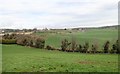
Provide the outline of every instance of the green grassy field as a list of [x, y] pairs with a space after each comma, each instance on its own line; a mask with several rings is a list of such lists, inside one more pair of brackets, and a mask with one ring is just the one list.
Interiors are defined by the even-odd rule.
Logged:
[[[2, 60], [3, 68], [3, 72], [42, 72], [117, 72], [118, 70], [118, 55], [116, 54], [87, 54], [67, 52], [63, 52], [54, 50], [55, 51], [49, 51], [44, 49], [40, 49], [28, 47], [21, 46], [15, 45], [2, 45], [3, 49], [2, 50], [3, 56], [2, 54], [3, 59]], [[90, 44], [97, 42], [99, 49], [97, 50], [102, 50], [103, 46], [104, 43], [108, 40], [110, 41], [111, 45], [118, 39], [118, 33], [117, 29], [90, 29], [92, 30], [87, 30], [84, 32], [76, 31], [72, 31], [72, 33], [69, 32], [71, 31], [54, 31], [54, 33], [50, 31], [44, 32], [40, 32], [34, 33], [41, 36], [46, 39], [46, 45], [50, 45], [56, 48], [60, 48], [61, 44], [61, 41], [66, 38], [66, 39], [71, 40], [72, 36], [75, 38], [78, 44], [84, 44], [87, 40]]]
[[85, 44], [83, 43], [88, 42], [90, 43], [90, 47], [92, 43], [97, 43], [98, 45], [98, 50], [102, 50], [103, 48], [104, 43], [108, 40], [110, 41], [110, 45], [111, 47], [114, 42], [115, 44], [115, 42], [118, 38], [118, 29], [114, 29], [110, 28], [107, 29], [94, 29], [86, 30], [85, 32], [75, 31], [71, 31], [73, 33], [69, 33], [70, 31], [66, 30], [68, 31], [53, 31], [56, 33], [51, 33], [50, 31], [42, 33], [36, 33], [36, 34], [44, 37], [46, 41], [46, 45], [50, 45], [54, 47], [59, 48], [61, 47], [61, 41], [64, 39], [68, 39], [70, 41], [72, 38], [73, 36], [74, 38], [78, 44]]
[[118, 55], [116, 54], [88, 54], [65, 52], [55, 51], [49, 51], [49, 50], [33, 48], [27, 47], [16, 45], [2, 45], [3, 51], [2, 49], [3, 56], [2, 54], [3, 59], [2, 63], [3, 67], [3, 72], [118, 72]]
[[0, 45], [0, 73], [2, 73], [2, 45]]

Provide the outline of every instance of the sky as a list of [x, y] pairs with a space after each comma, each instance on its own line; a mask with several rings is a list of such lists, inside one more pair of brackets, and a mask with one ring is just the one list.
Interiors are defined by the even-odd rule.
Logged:
[[58, 28], [56, 29], [64, 28], [68, 28], [85, 27], [94, 27], [105, 26], [114, 25], [118, 25], [118, 4], [119, 0], [0, 0], [0, 28], [2, 29], [6, 28], [13, 29], [22, 29], [27, 28], [25, 29], [40, 28], [38, 29], [47, 28]]

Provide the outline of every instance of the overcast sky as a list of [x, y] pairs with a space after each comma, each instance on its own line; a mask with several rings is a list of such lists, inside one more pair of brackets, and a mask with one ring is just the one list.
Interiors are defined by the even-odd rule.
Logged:
[[64, 28], [81, 27], [90, 27], [94, 26], [94, 27], [98, 26], [102, 26], [107, 25], [105, 26], [112, 25], [117, 25], [118, 23], [118, 1], [120, 0], [0, 0], [0, 28], [17, 28], [21, 29], [26, 28]]

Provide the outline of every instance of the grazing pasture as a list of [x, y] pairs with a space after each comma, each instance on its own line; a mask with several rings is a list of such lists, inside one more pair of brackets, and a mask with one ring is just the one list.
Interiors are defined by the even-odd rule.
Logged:
[[[3, 64], [2, 71], [5, 72], [118, 72], [118, 54], [108, 54], [110, 53], [104, 54], [105, 53], [99, 54], [82, 53], [76, 52], [65, 52], [54, 50], [49, 50], [37, 48], [35, 48], [27, 46], [22, 46], [14, 44], [8, 45], [3, 44], [2, 47], [2, 66]], [[108, 40], [110, 41], [110, 47], [118, 38], [118, 30], [116, 29], [111, 28], [107, 29], [92, 29], [86, 30], [83, 32], [76, 30], [73, 31], [69, 30], [53, 30], [41, 32], [37, 32], [33, 34], [41, 36], [45, 39], [45, 46], [49, 45], [56, 48], [61, 48], [61, 41], [64, 39], [68, 39], [70, 42], [72, 38], [74, 38], [78, 44], [82, 44], [82, 46], [85, 42], [89, 42], [90, 44], [89, 51], [91, 48], [92, 43], [96, 43], [98, 46], [98, 50], [101, 51], [102, 51], [104, 43]]]
[[2, 45], [3, 50], [2, 51], [3, 55], [2, 56], [2, 66], [3, 64], [2, 71], [5, 72], [118, 72], [118, 54], [84, 54], [80, 53], [64, 52], [53, 50], [53, 51], [42, 49], [28, 47], [16, 45]]
[[57, 48], [61, 48], [61, 41], [64, 39], [68, 39], [70, 42], [73, 36], [74, 40], [75, 39], [78, 44], [82, 44], [82, 46], [85, 42], [89, 42], [91, 48], [91, 46], [94, 42], [95, 43], [98, 45], [98, 49], [100, 52], [103, 48], [104, 43], [108, 40], [110, 41], [110, 45], [111, 47], [114, 42], [115, 44], [115, 42], [118, 38], [118, 29], [110, 28], [106, 29], [89, 29], [84, 31], [86, 32], [83, 32], [75, 30], [74, 31], [68, 30], [62, 30], [56, 31], [58, 30], [52, 31], [40, 32], [34, 33], [36, 34], [44, 37], [46, 41], [46, 45], [51, 45], [53, 47]]

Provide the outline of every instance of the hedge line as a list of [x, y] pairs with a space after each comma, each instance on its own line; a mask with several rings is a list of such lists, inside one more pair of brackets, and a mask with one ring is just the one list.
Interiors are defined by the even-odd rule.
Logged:
[[[50, 50], [57, 50], [69, 52], [73, 52], [88, 53], [120, 53], [119, 44], [118, 40], [116, 40], [116, 42], [112, 45], [112, 49], [110, 49], [110, 42], [108, 41], [105, 42], [103, 49], [103, 51], [97, 51], [98, 47], [98, 45], [96, 43], [92, 44], [91, 48], [90, 47], [89, 43], [87, 42], [86, 41], [84, 45], [78, 44], [74, 38], [72, 38], [71, 42], [66, 39], [65, 38], [62, 42], [61, 40], [61, 48], [59, 49], [57, 49], [49, 45], [47, 45], [45, 49]], [[36, 35], [19, 35], [13, 34], [11, 35], [4, 35], [2, 39], [1, 41], [0, 39], [0, 43], [5, 44], [16, 44], [24, 46], [28, 46], [38, 48], [44, 49], [45, 44], [45, 40], [42, 38]], [[92, 50], [89, 50], [87, 49], [91, 49]]]
[[42, 38], [38, 36], [34, 35], [35, 36], [31, 35], [23, 35], [19, 34], [19, 35], [14, 34], [8, 35], [10, 34], [7, 34], [3, 36], [1, 41], [0, 42], [0, 43], [5, 44], [16, 44], [24, 46], [29, 46], [37, 48], [39, 48], [43, 49], [45, 45], [45, 40]]
[[1, 41], [0, 39], [0, 44], [16, 44], [16, 39], [2, 39]]

